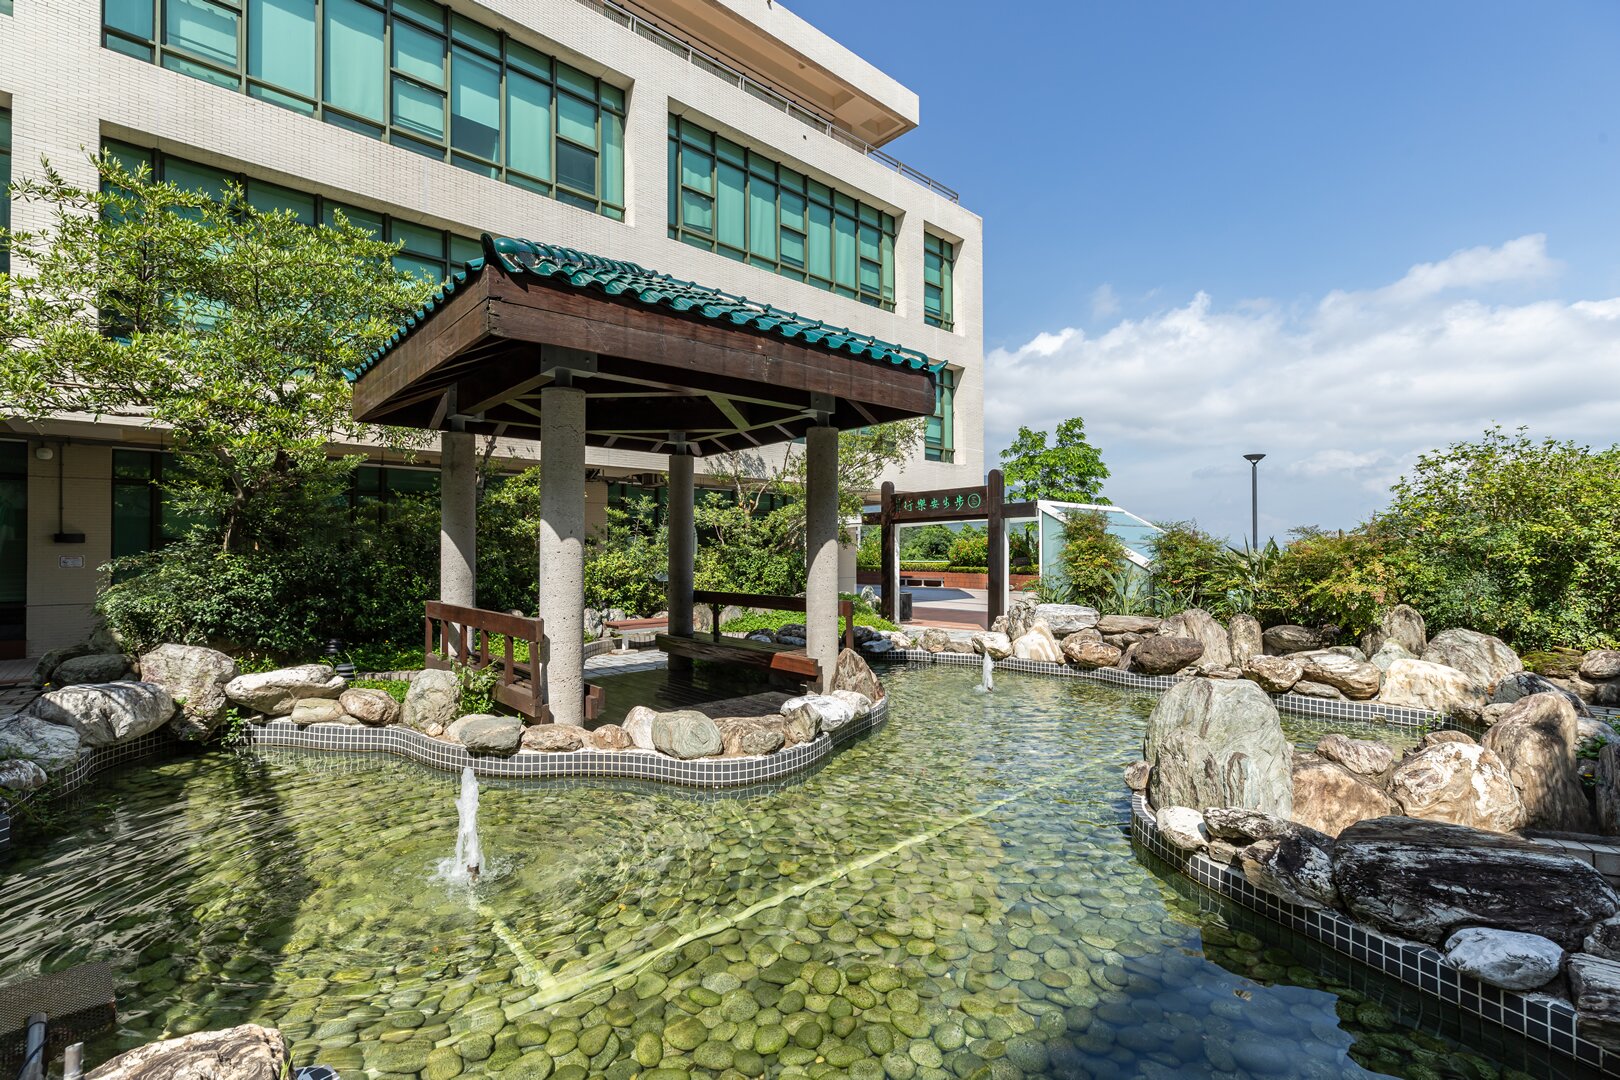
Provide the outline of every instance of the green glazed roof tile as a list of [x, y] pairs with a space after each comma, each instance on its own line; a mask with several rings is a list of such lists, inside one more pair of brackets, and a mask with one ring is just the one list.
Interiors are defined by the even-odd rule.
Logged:
[[942, 366], [920, 352], [864, 334], [664, 274], [627, 261], [608, 259], [565, 247], [485, 234], [482, 239], [486, 257], [468, 262], [465, 268], [452, 274], [417, 312], [410, 316], [394, 335], [362, 364], [357, 375], [369, 370], [482, 268], [486, 261], [493, 260], [508, 274], [564, 283], [583, 290], [595, 289], [611, 297], [626, 297], [643, 305], [681, 312], [693, 312], [714, 322], [748, 328], [863, 359], [936, 373]]

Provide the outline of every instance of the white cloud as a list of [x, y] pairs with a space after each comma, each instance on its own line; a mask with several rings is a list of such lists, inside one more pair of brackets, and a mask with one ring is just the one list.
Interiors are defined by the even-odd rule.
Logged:
[[1382, 503], [1388, 487], [1421, 451], [1476, 434], [1489, 423], [1528, 424], [1535, 433], [1595, 442], [1613, 442], [1613, 408], [1620, 399], [1620, 298], [1572, 302], [1542, 298], [1496, 303], [1479, 294], [1501, 286], [1525, 288], [1549, 281], [1558, 270], [1539, 234], [1491, 248], [1476, 248], [1414, 267], [1389, 286], [1368, 291], [1334, 291], [1303, 310], [1254, 299], [1223, 308], [1202, 291], [1182, 306], [1119, 322], [1094, 336], [1071, 327], [1038, 335], [1021, 348], [993, 350], [987, 358], [986, 447], [992, 461], [1020, 424], [1051, 430], [1063, 417], [1081, 415], [1114, 474], [1104, 489], [1115, 501], [1147, 517], [1196, 518], [1206, 527], [1235, 538], [1247, 532], [1249, 490], [1244, 452], [1261, 451], [1262, 533], [1281, 533], [1296, 524], [1350, 527]]
[[1092, 294], [1091, 303], [1092, 315], [1097, 318], [1108, 318], [1118, 314], [1121, 309], [1121, 304], [1111, 285], [1104, 283], [1096, 288]]

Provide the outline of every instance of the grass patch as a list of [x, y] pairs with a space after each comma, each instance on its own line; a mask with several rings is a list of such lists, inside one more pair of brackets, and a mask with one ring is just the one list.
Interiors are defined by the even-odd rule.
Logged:
[[[730, 633], [748, 633], [760, 630], [778, 631], [784, 625], [804, 622], [805, 613], [786, 611], [756, 611], [722, 622], [722, 631]], [[854, 616], [856, 625], [891, 631], [900, 629], [897, 625], [874, 614], [858, 613]], [[844, 620], [839, 618], [839, 634], [844, 632]]]
[[362, 679], [358, 678], [351, 681], [350, 687], [357, 689], [372, 689], [381, 690], [387, 693], [399, 703], [403, 704], [411, 683], [405, 680], [373, 679]]

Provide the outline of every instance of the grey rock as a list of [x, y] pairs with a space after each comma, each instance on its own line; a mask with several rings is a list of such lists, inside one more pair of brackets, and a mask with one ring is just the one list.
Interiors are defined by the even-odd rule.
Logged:
[[1135, 793], [1147, 790], [1151, 773], [1151, 766], [1147, 761], [1143, 760], [1128, 765], [1125, 770], [1125, 779], [1127, 787]]
[[1231, 644], [1232, 664], [1240, 669], [1252, 658], [1264, 654], [1263, 630], [1258, 620], [1251, 615], [1240, 613], [1231, 617], [1228, 633]]
[[1284, 624], [1265, 629], [1262, 638], [1266, 653], [1274, 655], [1285, 655], [1322, 648], [1330, 642], [1324, 640], [1320, 633], [1302, 626], [1291, 624]]
[[882, 655], [895, 650], [896, 646], [891, 640], [884, 638], [876, 638], [859, 643], [858, 647], [861, 653], [870, 656]]
[[828, 696], [840, 701], [850, 709], [853, 720], [860, 720], [869, 716], [873, 708], [873, 702], [864, 694], [852, 690], [834, 689]]
[[460, 715], [461, 679], [453, 670], [428, 668], [419, 672], [413, 677], [401, 710], [401, 720], [407, 727], [426, 732], [433, 726], [447, 728]]
[[1170, 806], [1158, 809], [1155, 819], [1157, 830], [1172, 846], [1182, 851], [1195, 852], [1204, 850], [1208, 843], [1208, 834], [1205, 828], [1202, 816], [1197, 810], [1182, 806]]
[[1421, 656], [1428, 643], [1425, 621], [1420, 613], [1408, 605], [1398, 604], [1383, 615], [1378, 626], [1371, 629], [1362, 637], [1362, 648], [1368, 656], [1375, 655], [1385, 644], [1395, 644], [1413, 657]]
[[1620, 911], [1620, 896], [1594, 868], [1554, 849], [1515, 837], [1443, 822], [1403, 817], [1389, 817], [1356, 823], [1339, 835], [1333, 851], [1334, 881], [1346, 909], [1358, 919], [1399, 935], [1436, 946], [1462, 927], [1477, 926], [1542, 934], [1567, 948], [1577, 946], [1594, 924]]
[[1137, 643], [1130, 648], [1132, 670], [1149, 675], [1166, 675], [1176, 673], [1202, 658], [1203, 646], [1197, 641], [1189, 638], [1159, 634]]
[[1394, 765], [1394, 752], [1388, 745], [1377, 741], [1353, 739], [1342, 734], [1334, 733], [1322, 737], [1316, 745], [1315, 752], [1330, 761], [1335, 762], [1354, 774], [1375, 780], [1384, 776]]
[[1577, 954], [1570, 957], [1567, 967], [1572, 1002], [1577, 1012], [1577, 1034], [1611, 1051], [1620, 1051], [1620, 964], [1613, 960]]
[[1212, 836], [1246, 846], [1260, 840], [1296, 837], [1325, 851], [1331, 852], [1334, 842], [1333, 837], [1296, 821], [1254, 809], [1239, 807], [1210, 807], [1203, 810], [1206, 826]]
[[1471, 743], [1445, 742], [1421, 748], [1404, 758], [1390, 776], [1389, 791], [1407, 815], [1497, 832], [1511, 832], [1520, 827], [1524, 819], [1524, 806], [1505, 764], [1491, 749]]
[[292, 723], [302, 726], [318, 723], [358, 723], [357, 719], [348, 715], [339, 700], [327, 698], [307, 698], [295, 702], [290, 717]]
[[1590, 710], [1578, 695], [1542, 676], [1528, 671], [1522, 671], [1505, 676], [1497, 685], [1490, 699], [1491, 705], [1510, 704], [1532, 695], [1546, 693], [1561, 695], [1567, 698], [1578, 717], [1591, 716]]
[[1159, 630], [1159, 636], [1189, 638], [1198, 642], [1203, 648], [1198, 660], [1202, 666], [1213, 669], [1233, 667], [1233, 658], [1230, 637], [1226, 628], [1204, 609], [1191, 608], [1164, 621]]
[[1586, 652], [1581, 660], [1578, 671], [1582, 678], [1594, 682], [1599, 682], [1620, 678], [1620, 650], [1612, 649], [1596, 649]]
[[1596, 768], [1594, 796], [1595, 812], [1599, 831], [1606, 835], [1620, 835], [1620, 740], [1611, 739], [1599, 751]]
[[1330, 836], [1336, 836], [1355, 822], [1399, 813], [1399, 806], [1378, 787], [1334, 762], [1313, 756], [1302, 756], [1292, 770], [1293, 796], [1292, 819]]
[[720, 734], [713, 720], [702, 713], [694, 710], [678, 710], [658, 714], [653, 722], [652, 735], [655, 748], [666, 755], [682, 759], [691, 759], [719, 755], [723, 749]]
[[785, 744], [784, 724], [779, 719], [756, 717], [716, 718], [715, 723], [721, 735], [723, 755], [729, 757], [767, 755], [783, 748]]
[[1490, 985], [1517, 991], [1529, 991], [1545, 985], [1557, 976], [1562, 968], [1565, 952], [1561, 945], [1537, 934], [1480, 927], [1468, 927], [1455, 932], [1446, 940], [1444, 961], [1447, 965]]
[[1336, 687], [1327, 684], [1301, 678], [1291, 689], [1291, 693], [1303, 696], [1331, 700], [1345, 700], [1345, 695]]
[[1246, 845], [1237, 845], [1223, 839], [1211, 838], [1206, 854], [1211, 859], [1226, 865], [1231, 865], [1236, 861], [1241, 851]]
[[74, 727], [47, 722], [29, 714], [20, 714], [0, 719], [0, 758], [33, 761], [50, 774], [74, 765], [81, 755], [82, 745], [79, 733]]
[[1038, 601], [1030, 595], [1021, 593], [1010, 598], [1006, 613], [1007, 623], [1004, 631], [1011, 640], [1015, 641], [1028, 631], [1034, 620], [1039, 606]]
[[551, 724], [537, 724], [523, 729], [520, 734], [520, 745], [524, 749], [550, 753], [570, 752], [581, 749], [585, 745], [586, 735], [582, 729], [571, 725]]
[[287, 1042], [279, 1031], [252, 1024], [224, 1030], [200, 1032], [135, 1048], [117, 1056], [87, 1074], [86, 1080], [279, 1080], [293, 1073]]
[[302, 698], [337, 698], [347, 686], [328, 664], [309, 664], [265, 672], [240, 675], [229, 681], [225, 687], [225, 694], [228, 699], [252, 711], [271, 716], [281, 716], [290, 713], [294, 702]]
[[1613, 916], [1595, 924], [1581, 944], [1581, 950], [1588, 954], [1611, 960], [1620, 960], [1620, 916]]
[[447, 735], [461, 743], [471, 755], [511, 755], [519, 749], [524, 732], [524, 726], [520, 718], [513, 716], [499, 716], [488, 714], [469, 714], [455, 720], [447, 726]]
[[1267, 693], [1282, 693], [1291, 690], [1303, 676], [1303, 667], [1289, 657], [1262, 655], [1254, 656], [1244, 662], [1242, 669], [1244, 677], [1256, 682]]
[[1392, 663], [1399, 659], [1418, 659], [1417, 655], [1408, 650], [1397, 642], [1387, 641], [1374, 651], [1370, 656], [1369, 662], [1378, 668], [1380, 672], [1387, 673]]
[[638, 705], [632, 707], [626, 715], [622, 726], [631, 739], [634, 747], [645, 750], [656, 750], [652, 737], [652, 725], [657, 715], [655, 711], [645, 706]]
[[1061, 638], [1080, 630], [1095, 627], [1099, 620], [1098, 610], [1086, 606], [1066, 604], [1037, 604], [1034, 617], [1044, 620], [1054, 637]]
[[0, 760], [0, 787], [15, 792], [26, 792], [36, 790], [44, 786], [48, 779], [45, 770], [34, 761], [18, 759]]
[[1234, 862], [1253, 886], [1302, 906], [1330, 910], [1337, 905], [1337, 893], [1334, 884], [1330, 852], [1298, 835], [1256, 841], [1237, 852]]
[[1148, 720], [1143, 756], [1152, 766], [1150, 797], [1153, 806], [1249, 807], [1287, 818], [1292, 810], [1291, 751], [1272, 701], [1256, 686], [1248, 681], [1189, 680], [1172, 687], [1158, 702]]
[[981, 655], [987, 654], [994, 660], [1004, 659], [1011, 655], [1012, 645], [1006, 634], [993, 632], [982, 632], [973, 634], [974, 653]]
[[386, 726], [398, 722], [401, 712], [401, 705], [388, 692], [375, 688], [354, 688], [343, 691], [338, 700], [344, 712], [370, 726]]
[[46, 692], [28, 706], [24, 712], [47, 722], [74, 727], [84, 745], [92, 747], [112, 746], [155, 731], [169, 721], [175, 710], [174, 700], [161, 686], [137, 682], [115, 682], [103, 684], [73, 686]]
[[1514, 651], [1498, 638], [1467, 629], [1450, 629], [1436, 635], [1422, 654], [1422, 660], [1446, 665], [1464, 673], [1477, 693], [1486, 697], [1503, 677], [1523, 670], [1523, 663]]
[[123, 680], [130, 671], [130, 657], [121, 653], [94, 653], [67, 659], [56, 668], [50, 680], [55, 684], [61, 686], [114, 682]]
[[87, 655], [99, 651], [87, 642], [82, 642], [67, 646], [47, 651], [36, 664], [31, 677], [32, 684], [37, 688], [42, 688], [50, 684], [57, 669], [67, 660]]
[[1370, 700], [1378, 695], [1383, 673], [1375, 665], [1334, 650], [1319, 650], [1294, 654], [1289, 658], [1302, 665], [1302, 679], [1331, 686], [1351, 700]]
[[937, 654], [948, 650], [952, 647], [949, 633], [943, 629], [935, 627], [928, 627], [923, 630], [919, 640], [919, 647], [928, 652]]
[[1118, 634], [1136, 634], [1145, 636], [1158, 632], [1161, 622], [1159, 618], [1131, 615], [1104, 615], [1099, 618], [1096, 627], [1103, 635]]
[[780, 706], [780, 713], [783, 717], [811, 725], [815, 731], [835, 731], [854, 719], [854, 712], [848, 704], [830, 696], [815, 694], [808, 694], [789, 699]]
[[139, 657], [143, 681], [162, 686], [180, 706], [170, 725], [181, 738], [189, 740], [207, 739], [223, 720], [228, 704], [225, 688], [240, 674], [236, 662], [226, 654], [209, 648], [171, 643], [161, 645]]
[[1397, 659], [1390, 664], [1385, 674], [1378, 699], [1391, 705], [1435, 712], [1447, 718], [1471, 721], [1479, 716], [1486, 700], [1483, 688], [1476, 686], [1468, 675], [1452, 667], [1431, 661]]
[[1502, 760], [1525, 808], [1521, 827], [1570, 832], [1591, 832], [1595, 823], [1577, 770], [1578, 720], [1573, 705], [1560, 693], [1533, 694], [1510, 706], [1510, 712], [1486, 732], [1481, 743]]

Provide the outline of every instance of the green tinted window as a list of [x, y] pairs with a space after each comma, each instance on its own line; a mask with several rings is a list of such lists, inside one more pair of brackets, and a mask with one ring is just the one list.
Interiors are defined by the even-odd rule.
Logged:
[[669, 236], [892, 311], [895, 297], [893, 248], [896, 228], [894, 217], [687, 121], [669, 117]]
[[924, 316], [927, 323], [949, 330], [953, 328], [953, 267], [955, 255], [954, 245], [932, 234], [925, 234], [924, 273]]
[[951, 462], [954, 457], [954, 396], [957, 380], [956, 369], [945, 368], [938, 373], [935, 386], [936, 392], [935, 408], [933, 414], [927, 418], [925, 436], [925, 457], [929, 460]]
[[457, 165], [622, 221], [625, 201], [624, 91], [428, 0], [103, 0], [103, 44], [111, 48]]

